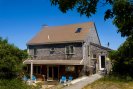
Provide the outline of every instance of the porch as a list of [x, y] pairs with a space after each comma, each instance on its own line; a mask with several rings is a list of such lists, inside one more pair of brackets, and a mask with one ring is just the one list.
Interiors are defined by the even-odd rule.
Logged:
[[[67, 80], [70, 75], [71, 77], [72, 75], [73, 79], [80, 77], [78, 76], [81, 76], [81, 72], [83, 71], [82, 68], [83, 70], [83, 65], [42, 65], [34, 64], [33, 67], [33, 75], [35, 75], [38, 81], [56, 81], [54, 80], [59, 81], [60, 80], [62, 76], [66, 76]], [[26, 70], [29, 75], [31, 70], [31, 69], [30, 65], [27, 65], [27, 70]]]
[[66, 76], [67, 79], [70, 76], [74, 77], [72, 78], [74, 79], [80, 76], [81, 74], [82, 71], [83, 73], [83, 67], [82, 60], [31, 60], [33, 61], [29, 60], [27, 60], [23, 62], [25, 63], [23, 64], [27, 64], [26, 70], [25, 70], [29, 75], [30, 73], [30, 78], [33, 75], [35, 75], [37, 79], [37, 80], [46, 81], [52, 81], [56, 80], [59, 81], [62, 76]]

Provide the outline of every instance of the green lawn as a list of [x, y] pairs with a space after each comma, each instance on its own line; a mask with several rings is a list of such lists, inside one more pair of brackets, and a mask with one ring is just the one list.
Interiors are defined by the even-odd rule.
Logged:
[[103, 78], [99, 80], [98, 80], [95, 82], [84, 87], [83, 89], [133, 89], [133, 81], [127, 81], [129, 82], [125, 81], [115, 80], [110, 80]]

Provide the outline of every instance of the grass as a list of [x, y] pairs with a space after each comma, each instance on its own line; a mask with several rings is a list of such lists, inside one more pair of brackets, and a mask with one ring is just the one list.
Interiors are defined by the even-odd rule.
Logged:
[[129, 81], [117, 78], [118, 77], [112, 77], [114, 78], [110, 77], [105, 78], [107, 77], [105, 77], [103, 78], [98, 80], [93, 83], [88, 85], [83, 88], [84, 89], [133, 89], [133, 81]]

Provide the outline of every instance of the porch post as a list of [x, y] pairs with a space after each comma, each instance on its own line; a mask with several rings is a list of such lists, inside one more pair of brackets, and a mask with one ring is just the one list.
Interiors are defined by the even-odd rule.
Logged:
[[33, 70], [33, 61], [31, 59], [31, 66], [30, 70], [31, 68], [30, 76], [30, 80], [32, 80]]

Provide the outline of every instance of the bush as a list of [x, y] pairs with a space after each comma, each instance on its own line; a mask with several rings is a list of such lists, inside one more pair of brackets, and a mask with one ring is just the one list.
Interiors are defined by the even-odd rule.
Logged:
[[22, 72], [23, 60], [24, 58], [25, 60], [28, 56], [28, 53], [27, 55], [26, 51], [20, 49], [12, 44], [9, 44], [8, 41], [9, 40], [3, 39], [0, 37], [0, 79], [12, 79], [18, 76], [17, 75], [21, 70]]
[[5, 80], [0, 80], [0, 89], [31, 89], [31, 86], [29, 86], [24, 83], [23, 82], [23, 81], [17, 79], [7, 80], [3, 79]]
[[133, 79], [133, 40], [130, 36], [128, 39], [127, 37], [127, 40], [119, 47], [117, 51], [114, 51], [110, 52], [109, 56], [111, 60], [113, 65], [112, 66], [112, 71], [113, 75], [121, 76], [125, 79], [129, 80]]

